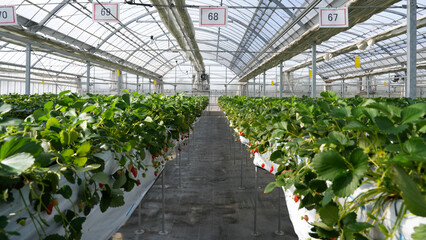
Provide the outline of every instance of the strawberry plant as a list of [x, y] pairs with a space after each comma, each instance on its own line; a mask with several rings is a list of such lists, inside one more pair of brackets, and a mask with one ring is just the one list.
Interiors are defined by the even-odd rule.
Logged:
[[[15, 95], [2, 96], [0, 104], [0, 181], [1, 205], [4, 209], [10, 203], [18, 200], [24, 204], [18, 212], [17, 223], [27, 225], [31, 224], [36, 231], [39, 239], [80, 239], [82, 235], [81, 230], [86, 218], [95, 206], [100, 206], [102, 213], [112, 207], [118, 207], [124, 204], [123, 193], [130, 191], [139, 184], [138, 171], [143, 178], [148, 167], [153, 167], [142, 162], [148, 152], [153, 156], [163, 155], [163, 150], [173, 146], [173, 142], [189, 132], [191, 125], [209, 103], [206, 97], [187, 97], [183, 95], [168, 97], [156, 94], [146, 95], [124, 93], [118, 96], [88, 95], [83, 97], [66, 91], [57, 95], [49, 94], [27, 96]], [[53, 215], [56, 223], [63, 226], [65, 234], [61, 236], [56, 234], [50, 235], [45, 230], [49, 223], [45, 219], [44, 214]], [[102, 157], [104, 152], [111, 152], [118, 170], [112, 174], [105, 172], [106, 160]], [[0, 216], [1, 237], [6, 240], [8, 235], [20, 234], [6, 229], [12, 216]], [[59, 203], [64, 201], [71, 203], [72, 209], [62, 209]], [[72, 189], [74, 185], [80, 186], [78, 191]], [[154, 168], [158, 169], [162, 166], [158, 164]]]
[[[251, 149], [258, 149], [259, 153], [271, 152], [270, 160], [280, 165], [277, 170], [276, 181], [266, 187], [265, 192], [270, 192], [275, 187], [295, 187], [295, 201], [300, 201], [300, 208], [315, 209], [319, 216], [319, 221], [311, 222], [312, 228], [311, 236], [316, 238], [330, 239], [339, 237], [343, 239], [365, 239], [374, 223], [386, 237], [392, 238], [398, 229], [399, 225], [408, 211], [418, 216], [425, 217], [425, 191], [424, 166], [426, 146], [426, 103], [425, 99], [394, 99], [380, 98], [368, 99], [357, 97], [347, 99], [339, 98], [332, 92], [323, 92], [320, 98], [315, 100], [307, 97], [271, 98], [220, 97], [219, 103], [233, 125], [250, 140]], [[398, 215], [394, 225], [385, 227], [383, 223], [384, 217], [392, 204], [398, 201], [402, 203], [397, 211]], [[366, 205], [370, 205], [369, 219], [364, 222], [356, 222], [358, 209]], [[352, 201], [349, 197], [362, 185], [370, 187], [357, 195]]]

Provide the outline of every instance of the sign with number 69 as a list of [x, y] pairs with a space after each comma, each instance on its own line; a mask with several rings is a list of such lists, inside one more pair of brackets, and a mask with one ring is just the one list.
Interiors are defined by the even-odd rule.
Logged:
[[110, 22], [119, 21], [119, 3], [94, 3], [93, 6], [93, 20], [97, 22]]
[[0, 26], [14, 25], [18, 25], [16, 15], [15, 7], [13, 6], [0, 6]]
[[200, 10], [200, 26], [222, 27], [225, 27], [227, 24], [228, 11], [227, 7], [201, 7]]
[[348, 14], [348, 10], [345, 6], [345, 8], [320, 8], [319, 11], [319, 27], [322, 28], [335, 28], [348, 27], [349, 25]]

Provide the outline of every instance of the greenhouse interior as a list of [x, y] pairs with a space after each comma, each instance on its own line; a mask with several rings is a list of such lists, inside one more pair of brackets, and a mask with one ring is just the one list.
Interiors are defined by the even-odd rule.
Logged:
[[23, 240], [138, 239], [232, 239], [367, 240], [371, 239], [426, 240], [426, 0], [211, 0], [0, 0], [0, 239]]

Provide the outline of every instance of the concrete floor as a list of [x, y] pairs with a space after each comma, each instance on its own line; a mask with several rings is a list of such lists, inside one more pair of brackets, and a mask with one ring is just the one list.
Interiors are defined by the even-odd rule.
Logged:
[[[258, 174], [257, 232], [261, 234], [256, 237], [252, 236], [254, 224], [254, 166], [245, 151], [240, 152], [240, 143], [232, 141], [222, 112], [206, 111], [196, 124], [188, 146], [185, 146], [181, 156], [181, 188], [179, 188], [179, 169], [177, 160], [172, 161], [167, 164], [165, 172], [165, 229], [169, 233], [163, 236], [158, 233], [162, 230], [161, 185], [161, 177], [154, 185], [141, 202], [140, 209], [136, 210], [123, 227], [114, 235], [112, 239], [183, 239], [187, 240], [198, 239], [202, 240], [233, 239], [297, 239], [286, 208], [283, 194], [281, 194], [281, 231], [285, 234], [280, 236], [274, 234], [278, 227], [278, 189], [268, 195], [263, 193], [264, 186], [274, 180], [273, 175], [260, 169]], [[239, 189], [240, 184], [241, 160], [243, 164], [243, 190]], [[141, 228], [146, 232], [140, 235], [135, 235], [135, 231]], [[140, 228], [138, 221], [138, 212], [141, 216]], [[234, 151], [236, 161], [234, 166]]]

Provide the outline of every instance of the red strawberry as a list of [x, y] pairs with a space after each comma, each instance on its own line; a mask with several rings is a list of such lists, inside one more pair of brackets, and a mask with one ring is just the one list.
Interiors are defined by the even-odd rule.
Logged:
[[49, 215], [51, 215], [53, 210], [53, 206], [54, 206], [53, 202], [54, 201], [50, 202], [46, 210], [46, 213]]
[[131, 171], [133, 174], [136, 179], [137, 173], [137, 169], [136, 168], [132, 168]]
[[139, 186], [141, 182], [140, 181], [138, 178], [137, 182], [137, 186]]
[[255, 150], [251, 149], [250, 152], [250, 154], [253, 154], [253, 151]]
[[262, 163], [261, 167], [264, 168], [265, 167], [265, 163]]
[[154, 175], [157, 176], [159, 174], [156, 172], [154, 172]]
[[254, 151], [254, 153], [258, 153], [258, 149], [256, 148]]
[[153, 156], [152, 154], [152, 160], [156, 159], [155, 158], [154, 154]]
[[102, 188], [104, 188], [104, 184], [100, 183], [99, 182], [99, 187]]
[[238, 141], [241, 141], [241, 139], [238, 139]]
[[274, 169], [273, 166], [271, 166], [270, 171], [270, 173], [272, 173]]
[[180, 148], [177, 149], [180, 151], [182, 151], [182, 149]]
[[308, 219], [310, 218], [306, 215], [302, 218], [306, 221], [310, 220]]
[[336, 240], [338, 238], [333, 237], [335, 238], [331, 238], [331, 240]]
[[299, 195], [295, 195], [294, 197], [294, 201], [297, 203], [299, 201], [300, 197]]

